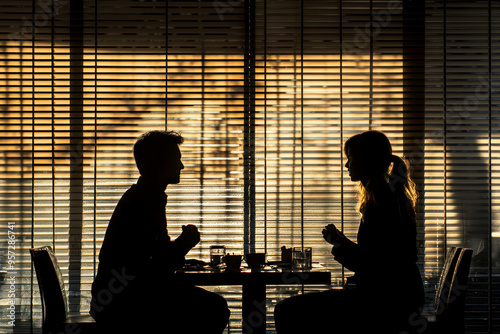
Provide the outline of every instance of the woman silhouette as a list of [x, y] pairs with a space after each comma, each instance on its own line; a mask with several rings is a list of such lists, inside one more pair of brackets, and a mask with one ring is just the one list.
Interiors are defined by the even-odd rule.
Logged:
[[391, 145], [387, 137], [380, 131], [368, 131], [349, 137], [344, 146], [344, 151], [347, 158], [346, 166], [352, 181], [360, 181], [360, 193], [359, 210], [361, 219], [356, 242], [350, 240], [332, 224], [326, 225], [322, 232], [324, 239], [333, 246], [332, 253], [338, 262], [356, 274], [347, 281], [355, 283], [355, 287], [294, 296], [279, 303], [275, 309], [276, 328], [278, 333], [368, 333], [372, 332], [397, 333], [410, 327], [424, 301], [424, 292], [420, 273], [416, 264], [417, 258], [415, 207], [417, 196], [415, 185], [411, 179], [408, 162], [393, 154]]

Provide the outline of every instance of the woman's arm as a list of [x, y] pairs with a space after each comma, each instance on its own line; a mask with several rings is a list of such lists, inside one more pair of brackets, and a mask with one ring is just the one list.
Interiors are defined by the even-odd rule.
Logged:
[[322, 231], [324, 239], [329, 243], [333, 245], [332, 252], [335, 259], [349, 270], [356, 271], [359, 261], [359, 245], [355, 243], [348, 238], [340, 231], [336, 228], [334, 224], [328, 224]]

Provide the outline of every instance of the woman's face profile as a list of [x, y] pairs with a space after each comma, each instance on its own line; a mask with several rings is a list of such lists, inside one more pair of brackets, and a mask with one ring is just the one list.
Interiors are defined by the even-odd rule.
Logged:
[[364, 164], [362, 159], [359, 153], [351, 147], [348, 146], [346, 149], [346, 153], [347, 161], [345, 166], [348, 170], [351, 181], [362, 181], [364, 174]]

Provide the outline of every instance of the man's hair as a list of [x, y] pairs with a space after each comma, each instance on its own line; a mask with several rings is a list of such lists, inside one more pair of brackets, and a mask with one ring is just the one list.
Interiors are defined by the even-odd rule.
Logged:
[[134, 146], [134, 157], [138, 168], [141, 174], [146, 173], [172, 157], [173, 148], [183, 143], [184, 139], [178, 132], [155, 130], [154, 131], [150, 131], [143, 134], [138, 138]]

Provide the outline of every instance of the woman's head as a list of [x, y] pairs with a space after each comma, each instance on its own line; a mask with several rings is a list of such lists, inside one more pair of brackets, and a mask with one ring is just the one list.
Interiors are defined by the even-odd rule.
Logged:
[[392, 154], [392, 147], [390, 142], [386, 135], [379, 131], [370, 130], [355, 135], [349, 138], [345, 143], [344, 150], [348, 160], [346, 166], [353, 181], [360, 181], [362, 185], [361, 190], [360, 212], [363, 214], [366, 207], [375, 201], [374, 194], [376, 185], [384, 184], [378, 181], [385, 181], [393, 193], [406, 197], [413, 207], [415, 206], [417, 197], [416, 187], [410, 176], [409, 163], [408, 161]]
[[364, 183], [375, 177], [383, 176], [387, 171], [390, 165], [392, 158], [392, 147], [387, 137], [382, 132], [371, 130], [353, 136], [346, 141], [344, 148], [345, 153], [348, 159], [346, 165], [353, 181], [361, 181]]

